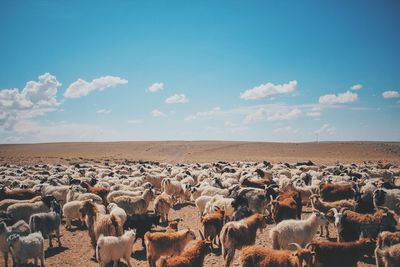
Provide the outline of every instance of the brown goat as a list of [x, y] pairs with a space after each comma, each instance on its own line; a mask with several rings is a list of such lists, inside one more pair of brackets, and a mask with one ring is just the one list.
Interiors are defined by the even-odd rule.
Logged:
[[110, 191], [110, 189], [105, 187], [94, 187], [85, 181], [82, 181], [80, 185], [84, 188], [90, 193], [93, 193], [101, 197], [104, 205], [107, 206], [108, 206], [108, 204], [107, 197]]
[[[90, 200], [86, 200], [82, 205], [79, 211], [83, 216], [87, 216], [88, 229], [88, 233], [90, 238], [93, 249], [95, 250], [98, 238], [101, 234], [104, 236], [118, 236], [122, 235], [123, 230], [122, 225], [119, 218], [113, 215], [108, 214], [106, 215], [99, 212], [97, 207], [95, 203]], [[93, 257], [95, 258], [95, 254]]]
[[176, 256], [180, 254], [189, 242], [196, 239], [194, 232], [188, 229], [170, 233], [155, 232], [155, 233], [146, 232], [145, 237], [145, 241], [147, 256], [148, 263], [150, 267], [156, 267], [156, 261], [162, 256]]
[[265, 189], [266, 185], [267, 185], [268, 181], [263, 179], [254, 179], [244, 178], [241, 182], [241, 186], [244, 187], [250, 187], [254, 188]]
[[14, 189], [10, 190], [5, 187], [0, 187], [0, 201], [6, 199], [26, 200], [28, 200], [40, 195], [40, 192], [35, 190], [29, 189]]
[[[211, 243], [211, 247], [213, 250], [213, 243], [217, 244], [216, 243], [216, 240], [220, 233], [224, 223], [224, 214], [225, 214], [224, 210], [218, 209], [217, 210], [210, 214], [206, 215], [203, 217], [201, 217], [201, 221], [203, 225], [203, 230], [205, 238], [205, 239], [210, 241]], [[221, 246], [221, 241], [219, 238], [219, 246]]]
[[308, 249], [303, 249], [297, 244], [295, 244], [298, 249], [294, 251], [292, 250], [276, 250], [260, 245], [249, 246], [242, 249], [240, 253], [240, 261], [242, 267], [293, 267], [312, 266], [313, 255], [316, 254]]
[[345, 267], [355, 267], [362, 256], [367, 255], [372, 255], [374, 251], [375, 247], [375, 241], [368, 239], [363, 239], [352, 242], [318, 242], [312, 243], [306, 246], [306, 248], [311, 248], [311, 250], [315, 252], [315, 258], [314, 267], [334, 267], [338, 266]]
[[358, 239], [362, 234], [372, 238], [376, 238], [379, 232], [386, 231], [395, 231], [397, 223], [393, 212], [386, 209], [380, 209], [373, 214], [362, 214], [352, 211], [347, 210], [342, 213], [343, 215], [340, 221], [339, 233], [340, 240], [347, 241], [353, 241]]
[[378, 267], [383, 266], [385, 266], [382, 257], [381, 252], [386, 249], [400, 243], [400, 232], [396, 232], [392, 233], [392, 232], [385, 231], [381, 233], [380, 233], [377, 240], [375, 254], [376, 264]]
[[283, 200], [289, 198], [295, 199], [296, 203], [297, 210], [296, 215], [297, 219], [301, 219], [302, 209], [302, 200], [301, 193], [299, 192], [294, 191], [291, 191], [287, 192], [281, 192], [279, 196], [279, 200]]
[[185, 249], [181, 255], [172, 257], [162, 257], [158, 262], [158, 267], [202, 267], [204, 263], [205, 256], [211, 252], [210, 247], [211, 242], [204, 240], [199, 240], [192, 246], [189, 249]]
[[286, 198], [282, 200], [281, 201], [279, 195], [278, 198], [274, 200], [271, 200], [270, 205], [271, 203], [271, 214], [273, 219], [275, 223], [278, 223], [284, 220], [291, 219], [296, 219], [297, 217], [297, 205], [296, 201], [292, 198]]
[[329, 184], [322, 184], [320, 187], [320, 194], [323, 201], [331, 202], [346, 199], [353, 199], [355, 196], [355, 191], [352, 187], [351, 185], [347, 185]]
[[229, 267], [234, 257], [236, 249], [240, 249], [245, 246], [254, 245], [256, 237], [256, 233], [258, 229], [263, 230], [266, 226], [266, 219], [261, 213], [257, 213], [249, 217], [239, 221], [234, 221], [226, 223], [223, 227], [220, 234], [220, 239], [222, 242], [222, 253], [225, 263], [225, 267]]

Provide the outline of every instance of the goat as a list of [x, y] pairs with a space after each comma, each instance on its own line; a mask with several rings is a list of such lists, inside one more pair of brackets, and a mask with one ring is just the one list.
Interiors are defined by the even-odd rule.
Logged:
[[377, 267], [396, 267], [400, 266], [400, 243], [382, 250], [378, 247], [375, 251], [376, 259], [376, 263]]
[[149, 205], [150, 201], [154, 198], [154, 193], [152, 189], [147, 189], [143, 192], [142, 196], [137, 197], [121, 196], [114, 199], [114, 203], [115, 203], [121, 208], [125, 210], [125, 211], [128, 215], [141, 214], [145, 214]]
[[10, 190], [3, 186], [1, 186], [0, 189], [0, 200], [9, 199], [24, 200], [28, 200], [33, 198], [39, 195], [39, 192], [31, 189], [16, 189]]
[[161, 221], [164, 222], [168, 222], [168, 217], [170, 209], [172, 205], [172, 198], [167, 194], [163, 192], [163, 193], [156, 197], [154, 201], [154, 205], [155, 213], [160, 215], [161, 217]]
[[[203, 217], [201, 217], [201, 222], [203, 225], [203, 230], [205, 238], [205, 239], [210, 241], [211, 248], [213, 248], [213, 243], [214, 241], [216, 245], [216, 238], [220, 236], [219, 235], [223, 226], [224, 222], [224, 219], [225, 211], [221, 209], [217, 208], [217, 210], [210, 214], [206, 215]], [[221, 246], [221, 240], [219, 240], [219, 246]]]
[[312, 240], [314, 236], [318, 229], [318, 226], [326, 224], [328, 222], [324, 214], [317, 211], [314, 211], [307, 219], [303, 220], [285, 220], [281, 222], [274, 227], [270, 231], [270, 237], [273, 242], [273, 249], [287, 249], [289, 243], [297, 243], [303, 246]]
[[368, 230], [367, 236], [368, 235], [373, 238], [376, 238], [379, 232], [386, 231], [394, 231], [396, 228], [397, 222], [394, 216], [394, 213], [386, 209], [381, 208], [373, 214], [362, 214], [348, 210], [344, 211], [340, 223], [340, 227], [339, 232], [340, 240], [347, 241], [353, 241], [359, 239], [362, 233]]
[[26, 236], [21, 236], [18, 234], [13, 234], [8, 237], [7, 242], [13, 258], [14, 263], [18, 265], [26, 262], [29, 258], [34, 258], [35, 265], [37, 265], [37, 260], [39, 257], [42, 267], [46, 266], [45, 265], [44, 248], [44, 240], [42, 235], [39, 231], [35, 233], [32, 233]]
[[97, 242], [96, 251], [96, 258], [101, 267], [105, 267], [108, 262], [114, 261], [113, 267], [117, 267], [119, 258], [124, 258], [125, 262], [126, 261], [129, 267], [131, 267], [130, 259], [132, 251], [132, 247], [135, 241], [135, 230], [127, 231], [122, 235], [118, 237], [112, 236], [106, 236], [100, 235]]
[[346, 199], [354, 199], [356, 192], [352, 187], [352, 185], [348, 185], [328, 184], [321, 184], [319, 189], [321, 197], [323, 201], [331, 202]]
[[222, 253], [225, 263], [225, 267], [229, 267], [234, 257], [236, 249], [240, 249], [245, 246], [252, 245], [255, 243], [256, 233], [259, 228], [261, 232], [266, 226], [266, 219], [261, 213], [257, 213], [245, 219], [239, 221], [229, 222], [224, 225], [222, 229], [219, 237], [222, 242]]
[[49, 241], [49, 245], [51, 248], [53, 247], [52, 242], [52, 238], [51, 234], [55, 231], [59, 247], [61, 247], [60, 234], [61, 216], [62, 218], [61, 208], [57, 201], [53, 200], [51, 204], [51, 212], [45, 213], [40, 213], [34, 214], [30, 217], [29, 226], [32, 233], [40, 231], [45, 238], [48, 237]]
[[128, 215], [127, 219], [123, 227], [124, 230], [132, 229], [132, 228], [136, 229], [136, 232], [135, 243], [138, 238], [142, 238], [142, 246], [145, 247], [144, 237], [146, 233], [150, 231], [153, 225], [155, 226], [159, 225], [160, 219], [160, 215], [152, 213], [145, 213], [147, 214], [133, 215]]
[[311, 249], [315, 254], [315, 263], [314, 263], [316, 267], [336, 267], [334, 266], [352, 267], [356, 266], [361, 257], [365, 255], [370, 255], [374, 252], [375, 246], [375, 241], [368, 239], [362, 239], [357, 241], [349, 242], [315, 242], [308, 245], [306, 247]]
[[242, 267], [264, 267], [268, 266], [279, 267], [295, 267], [312, 266], [313, 257], [315, 253], [308, 249], [303, 249], [297, 244], [290, 244], [296, 246], [297, 250], [276, 250], [259, 245], [249, 246], [242, 249], [240, 253], [240, 261]]
[[151, 233], [149, 232], [145, 234], [145, 243], [148, 263], [150, 267], [156, 267], [156, 261], [162, 256], [176, 256], [180, 254], [189, 242], [196, 239], [194, 232], [188, 229], [186, 230], [181, 230], [176, 232], [170, 233], [159, 233], [161, 232]]

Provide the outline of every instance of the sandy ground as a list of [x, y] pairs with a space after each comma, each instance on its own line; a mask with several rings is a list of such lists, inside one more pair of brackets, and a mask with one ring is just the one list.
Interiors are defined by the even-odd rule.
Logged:
[[375, 161], [380, 160], [400, 164], [400, 142], [344, 142], [300, 143], [276, 143], [254, 142], [208, 141], [161, 141], [159, 142], [115, 142], [93, 143], [64, 143], [9, 145], [0, 145], [0, 163], [18, 163], [22, 164], [45, 163], [66, 163], [71, 161], [82, 162], [88, 161], [113, 160], [150, 160], [173, 163], [182, 162], [213, 162], [221, 160], [232, 161], [238, 160], [247, 161], [259, 161], [268, 160], [274, 162], [293, 162], [303, 160], [311, 160], [319, 164], [333, 164], [337, 161], [348, 163], [357, 163], [370, 160]]
[[[293, 162], [305, 160], [311, 160], [319, 164], [333, 164], [337, 161], [348, 163], [352, 162], [375, 161], [391, 162], [396, 164], [400, 164], [400, 143], [361, 142], [347, 143], [310, 143], [294, 144], [272, 143], [200, 141], [196, 142], [170, 141], [172, 142], [125, 142], [103, 143], [68, 143], [25, 145], [0, 145], [0, 164], [8, 163], [25, 164], [48, 163], [48, 164], [97, 161], [110, 160], [153, 160], [172, 163], [181, 162], [212, 162], [220, 160], [232, 161], [239, 160], [257, 161], [268, 160], [274, 162]], [[65, 231], [63, 226], [62, 247], [46, 250], [46, 266], [98, 266], [98, 264], [89, 260], [93, 253], [87, 232], [79, 229], [71, 231]], [[176, 206], [169, 218], [183, 218], [180, 228], [190, 227], [195, 230], [197, 235], [201, 225], [197, 209], [190, 205]], [[147, 266], [144, 253], [139, 240], [134, 246], [134, 252], [131, 260], [132, 266]], [[223, 266], [222, 256], [217, 252], [206, 257], [205, 266]], [[256, 243], [270, 246], [269, 231], [271, 224], [262, 234], [258, 235]], [[366, 259], [358, 266], [373, 266], [371, 259]], [[238, 266], [237, 252], [233, 266]], [[332, 229], [332, 236], [336, 237], [336, 232]], [[305, 212], [302, 216], [306, 217], [310, 214]], [[118, 266], [127, 266], [124, 262]], [[46, 249], [48, 245], [46, 240]]]

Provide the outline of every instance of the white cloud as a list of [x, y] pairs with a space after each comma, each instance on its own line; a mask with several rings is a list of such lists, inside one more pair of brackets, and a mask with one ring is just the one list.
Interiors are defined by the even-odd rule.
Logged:
[[314, 131], [315, 134], [319, 134], [324, 133], [330, 134], [330, 135], [334, 133], [336, 129], [329, 124], [325, 124], [321, 126], [318, 130]]
[[353, 85], [351, 88], [351, 90], [359, 90], [363, 88], [362, 84], [355, 84], [357, 85]]
[[131, 119], [133, 120], [128, 120], [128, 123], [133, 124], [141, 124], [142, 122], [142, 120], [138, 119]]
[[385, 98], [396, 98], [400, 97], [400, 93], [397, 91], [393, 91], [394, 90], [390, 91], [386, 91], [382, 93], [382, 96]]
[[63, 97], [70, 98], [77, 98], [88, 95], [91, 92], [97, 90], [101, 91], [107, 88], [112, 87], [119, 85], [128, 83], [128, 81], [119, 77], [107, 75], [93, 80], [90, 83], [82, 79], [79, 79], [71, 84], [69, 86], [65, 92]]
[[17, 89], [6, 89], [0, 90], [0, 126], [4, 129], [11, 130], [15, 124], [20, 120], [36, 117], [55, 110], [60, 104], [56, 98], [57, 90], [61, 85], [61, 83], [57, 81], [56, 77], [48, 73], [39, 76], [37, 81], [28, 81], [21, 92]]
[[110, 109], [100, 109], [96, 111], [96, 113], [101, 114], [109, 114], [113, 111]]
[[279, 94], [285, 94], [290, 93], [295, 91], [297, 87], [297, 82], [298, 81], [294, 80], [286, 84], [281, 84], [276, 85], [271, 83], [262, 84], [246, 91], [240, 95], [240, 98], [247, 100], [252, 100], [264, 98]]
[[338, 95], [333, 94], [329, 94], [321, 96], [320, 95], [319, 102], [321, 104], [329, 105], [338, 104], [349, 103], [357, 101], [358, 97], [358, 95], [349, 91], [346, 91], [348, 92], [338, 94]]
[[306, 115], [310, 117], [320, 117], [321, 116], [321, 112], [317, 111], [310, 111], [312, 112], [307, 112]]
[[189, 101], [184, 94], [176, 94], [172, 96], [171, 96], [167, 98], [166, 97], [165, 103], [170, 104], [184, 103], [188, 103]]
[[166, 114], [161, 111], [157, 110], [159, 109], [154, 109], [151, 113], [153, 117], [166, 117]]
[[287, 112], [277, 112], [267, 118], [268, 121], [273, 121], [290, 120], [296, 118], [302, 113], [300, 109], [299, 108], [295, 108]]
[[264, 107], [261, 107], [259, 108], [253, 112], [247, 115], [246, 116], [244, 119], [244, 123], [253, 123], [264, 119], [267, 112]]
[[185, 121], [191, 121], [195, 120], [199, 117], [211, 117], [217, 114], [221, 111], [221, 108], [219, 107], [215, 107], [208, 111], [198, 112], [194, 115], [189, 115], [184, 118]]
[[164, 89], [164, 84], [161, 82], [158, 82], [154, 83], [145, 90], [148, 92], [156, 92]]

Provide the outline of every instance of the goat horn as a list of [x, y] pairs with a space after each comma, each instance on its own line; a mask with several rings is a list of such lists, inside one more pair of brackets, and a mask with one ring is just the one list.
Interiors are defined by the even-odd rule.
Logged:
[[307, 243], [305, 247], [307, 249], [309, 249], [309, 247], [313, 247], [313, 244], [311, 243]]
[[292, 243], [288, 244], [290, 246], [294, 246], [298, 249], [302, 249], [302, 247], [297, 243]]
[[205, 240], [203, 233], [202, 234], [201, 230], [199, 230], [200, 235], [202, 240]]
[[386, 212], [388, 212], [390, 210], [386, 207], [381, 206], [377, 206], [376, 208], [384, 210]]
[[334, 213], [335, 214], [339, 213], [338, 212], [336, 208], [331, 208], [330, 211], [331, 209]]

